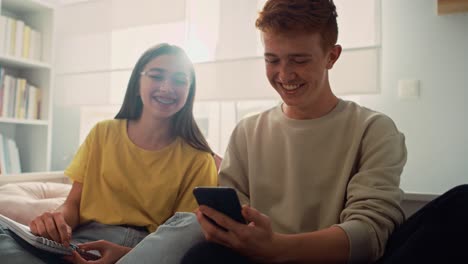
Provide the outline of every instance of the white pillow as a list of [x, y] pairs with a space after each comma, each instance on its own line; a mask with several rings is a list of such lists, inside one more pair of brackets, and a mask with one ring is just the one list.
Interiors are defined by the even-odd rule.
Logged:
[[22, 183], [13, 183], [0, 186], [0, 214], [4, 215], [20, 223], [27, 225], [37, 216], [44, 212], [54, 210], [63, 203], [71, 188], [69, 184], [46, 182], [26, 182]]

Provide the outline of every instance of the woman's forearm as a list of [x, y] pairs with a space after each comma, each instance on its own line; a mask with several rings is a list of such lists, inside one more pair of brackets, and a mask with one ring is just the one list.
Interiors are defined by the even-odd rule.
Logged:
[[66, 223], [73, 229], [77, 226], [79, 225], [80, 218], [79, 213], [79, 209], [76, 205], [69, 203], [66, 202], [56, 209], [56, 212], [61, 212], [63, 216]]
[[60, 207], [55, 210], [61, 212], [63, 216], [66, 223], [73, 229], [80, 224], [80, 206], [82, 190], [82, 184], [78, 182], [74, 182], [70, 191], [64, 203]]

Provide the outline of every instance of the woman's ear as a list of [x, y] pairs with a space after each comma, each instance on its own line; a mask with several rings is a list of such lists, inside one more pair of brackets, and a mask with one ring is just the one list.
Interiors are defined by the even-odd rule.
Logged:
[[333, 66], [340, 56], [342, 51], [342, 49], [341, 45], [333, 45], [335, 46], [331, 48], [329, 52], [328, 57], [327, 69], [332, 69], [333, 67]]

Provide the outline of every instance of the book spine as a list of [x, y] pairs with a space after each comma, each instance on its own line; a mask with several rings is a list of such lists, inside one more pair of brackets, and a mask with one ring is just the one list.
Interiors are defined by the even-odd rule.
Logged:
[[25, 25], [23, 35], [23, 42], [22, 53], [22, 57], [27, 58], [29, 58], [30, 43], [31, 29], [29, 26]]
[[7, 19], [5, 16], [1, 16], [0, 14], [0, 55], [2, 55], [6, 54], [5, 49], [7, 48], [5, 47], [7, 38], [6, 39], [7, 25]]
[[1, 66], [0, 68], [0, 117], [3, 116], [3, 106], [4, 88], [4, 79], [5, 71]]
[[11, 173], [13, 174], [17, 174], [21, 173], [21, 170], [19, 152], [16, 143], [13, 139], [10, 138], [6, 141], [8, 141], [8, 149], [10, 157]]
[[10, 21], [10, 31], [9, 40], [10, 38], [9, 45], [9, 55], [13, 56], [15, 55], [16, 41], [16, 25], [17, 21], [15, 19], [11, 18], [7, 19]]
[[15, 39], [16, 37], [15, 44], [15, 49], [14, 56], [18, 57], [22, 57], [23, 45], [24, 25], [25, 27], [24, 21], [20, 20], [17, 20], [16, 22]]
[[37, 111], [36, 92], [37, 88], [32, 85], [29, 85], [28, 105], [28, 115], [27, 113], [28, 119], [36, 119], [37, 115]]
[[4, 146], [4, 137], [0, 132], [0, 173], [1, 175], [5, 175], [7, 174], [6, 161], [6, 150]]
[[8, 117], [9, 115], [9, 98], [10, 94], [9, 79], [10, 78], [9, 76], [5, 74], [3, 80], [3, 99], [2, 112], [2, 116], [4, 117]]
[[10, 174], [11, 172], [11, 168], [10, 155], [8, 145], [8, 141], [6, 137], [4, 135], [2, 138], [2, 142], [3, 148], [2, 150], [4, 154], [4, 157], [3, 157], [5, 161], [4, 168], [4, 174]]

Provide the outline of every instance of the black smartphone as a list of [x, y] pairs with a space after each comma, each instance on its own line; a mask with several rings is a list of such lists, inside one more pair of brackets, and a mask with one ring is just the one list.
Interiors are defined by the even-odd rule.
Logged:
[[[233, 188], [227, 187], [197, 187], [193, 189], [193, 193], [199, 205], [205, 205], [214, 209], [228, 216], [236, 221], [240, 223], [247, 224], [241, 212], [241, 206], [236, 192]], [[210, 222], [217, 226], [226, 231], [223, 227], [219, 226], [215, 221], [207, 217]]]
[[77, 251], [84, 259], [89, 261], [92, 260], [97, 260], [101, 258], [101, 256], [96, 254], [91, 251], [86, 251], [79, 248], [78, 245], [72, 244], [71, 242], [70, 246], [73, 250]]

